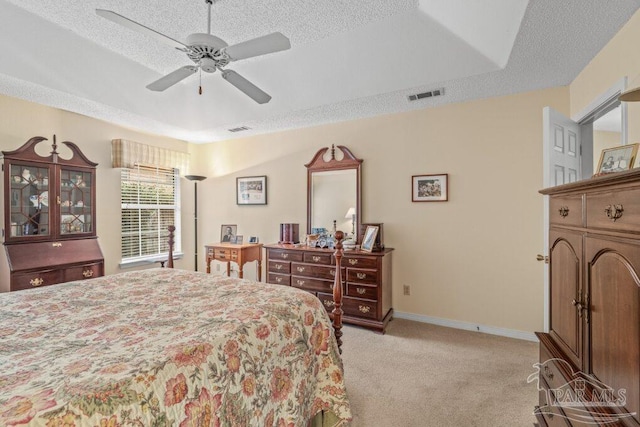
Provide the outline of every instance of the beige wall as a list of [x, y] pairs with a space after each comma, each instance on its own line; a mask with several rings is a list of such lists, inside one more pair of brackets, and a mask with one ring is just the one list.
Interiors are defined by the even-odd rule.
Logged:
[[[393, 305], [396, 311], [524, 331], [541, 330], [543, 321], [543, 267], [534, 257], [543, 250], [542, 219], [542, 197], [537, 191], [542, 187], [542, 109], [547, 105], [568, 114], [568, 88], [558, 88], [404, 113], [253, 137], [195, 147], [198, 172], [211, 177], [202, 183], [201, 199], [202, 237], [203, 241], [218, 241], [221, 224], [238, 224], [238, 234], [259, 236], [262, 242], [278, 241], [279, 223], [294, 222], [306, 230], [306, 170], [304, 166], [319, 149], [334, 144], [347, 146], [357, 156], [363, 158], [363, 221], [384, 223], [384, 243], [393, 249]], [[444, 203], [411, 203], [411, 175], [448, 173], [450, 182], [449, 202]], [[249, 175], [268, 175], [268, 206], [235, 206], [235, 177]], [[402, 295], [402, 285], [411, 285], [412, 296]]]
[[[105, 258], [105, 269], [107, 274], [117, 273], [121, 255], [119, 234], [120, 230], [120, 170], [111, 168], [111, 139], [124, 138], [147, 144], [170, 148], [180, 151], [187, 151], [189, 144], [183, 141], [131, 131], [99, 120], [61, 110], [32, 103], [0, 95], [0, 150], [15, 150], [33, 136], [43, 136], [51, 140], [55, 132], [59, 146], [58, 150], [63, 157], [71, 154], [61, 142], [67, 140], [76, 143], [89, 159], [99, 164], [97, 171], [97, 233], [102, 251]], [[183, 243], [189, 248], [193, 247], [192, 228], [193, 208], [186, 208], [183, 213], [185, 239]], [[3, 248], [0, 260], [0, 291], [8, 290], [8, 268]], [[193, 206], [193, 192], [190, 187], [188, 191], [183, 191], [183, 206]], [[46, 141], [38, 145], [38, 152], [46, 155], [52, 150]], [[184, 265], [193, 266], [193, 260], [187, 257]], [[178, 261], [177, 266], [183, 265], [183, 261]]]
[[[572, 116], [580, 113], [602, 94], [624, 77], [628, 77], [628, 87], [640, 87], [640, 53], [638, 49], [638, 40], [640, 40], [640, 12], [639, 10], [586, 67], [582, 71], [570, 85], [570, 111]], [[640, 103], [628, 103], [628, 117], [629, 121], [628, 134], [628, 143], [640, 142]]]

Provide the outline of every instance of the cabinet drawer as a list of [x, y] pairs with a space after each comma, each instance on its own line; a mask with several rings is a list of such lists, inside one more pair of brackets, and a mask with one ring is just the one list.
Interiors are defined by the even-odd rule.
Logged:
[[[375, 319], [377, 318], [377, 303], [373, 301], [362, 300], [357, 298], [343, 297], [342, 306], [343, 314], [355, 317], [363, 317]], [[318, 293], [317, 296], [322, 302], [326, 309], [330, 312], [332, 311], [335, 305], [332, 294]]]
[[549, 215], [549, 221], [553, 224], [577, 226], [582, 226], [582, 195], [574, 195], [572, 196], [554, 196], [550, 198], [549, 205], [550, 212]]
[[363, 300], [356, 298], [344, 297], [342, 303], [342, 308], [345, 314], [348, 315], [360, 317], [365, 317], [375, 319], [377, 318], [377, 302], [373, 301]]
[[295, 276], [291, 276], [291, 286], [313, 292], [320, 292], [331, 293], [333, 289], [333, 281], [317, 279]]
[[550, 389], [557, 389], [567, 384], [567, 380], [565, 379], [557, 365], [559, 363], [567, 363], [565, 360], [551, 358], [544, 345], [540, 345], [540, 375], [548, 385]]
[[303, 252], [297, 251], [290, 251], [274, 249], [268, 249], [268, 258], [271, 260], [281, 260], [303, 262]]
[[623, 231], [640, 232], [640, 188], [629, 188], [631, 189], [610, 190], [605, 192], [593, 193], [589, 193], [586, 198], [587, 224], [587, 228], [596, 228], [607, 229], [615, 231]]
[[357, 285], [350, 283], [346, 285], [347, 287], [346, 295], [354, 297], [370, 299], [371, 300], [378, 300], [378, 287], [369, 285]]
[[329, 253], [323, 253], [305, 252], [303, 258], [304, 263], [318, 264], [327, 265], [331, 265], [332, 261], [333, 255]]
[[62, 273], [64, 282], [81, 280], [102, 276], [102, 263], [95, 263], [86, 265], [73, 267], [65, 269]]
[[355, 267], [369, 269], [373, 269], [377, 268], [377, 257], [357, 256], [344, 256], [342, 262], [342, 266], [347, 267]]
[[268, 265], [268, 271], [283, 274], [289, 274], [291, 270], [291, 264], [290, 262], [269, 260]]
[[267, 279], [267, 283], [284, 285], [289, 286], [290, 284], [290, 276], [285, 274], [280, 274], [269, 272], [268, 271]]
[[[335, 276], [336, 266], [325, 266], [297, 263], [293, 262], [295, 263], [291, 263], [291, 273], [292, 275], [331, 280], [334, 280]], [[342, 269], [342, 279], [344, 280], [345, 275], [344, 271], [346, 270]]]
[[40, 271], [28, 273], [15, 274], [11, 276], [11, 291], [30, 289], [42, 286], [47, 286], [63, 282], [62, 272], [59, 270], [43, 270], [45, 271]]
[[350, 267], [347, 272], [347, 282], [353, 283], [357, 283], [378, 284], [378, 270], [351, 269]]
[[231, 258], [231, 251], [228, 249], [217, 249], [216, 247], [214, 254], [214, 258], [218, 260], [230, 260]]

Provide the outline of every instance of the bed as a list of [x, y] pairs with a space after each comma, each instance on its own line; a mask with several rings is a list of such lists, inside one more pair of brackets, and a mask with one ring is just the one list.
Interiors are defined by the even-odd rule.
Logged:
[[275, 426], [348, 425], [351, 414], [343, 378], [342, 362], [329, 318], [318, 298], [294, 288], [167, 268], [155, 268], [0, 295], [0, 426], [61, 426]]

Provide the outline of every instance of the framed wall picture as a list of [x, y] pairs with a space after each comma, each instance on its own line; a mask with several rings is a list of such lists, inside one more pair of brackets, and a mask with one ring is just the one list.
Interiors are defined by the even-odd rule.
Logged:
[[236, 194], [237, 192], [237, 205], [267, 205], [267, 176], [254, 176], [252, 177], [239, 177], [236, 179], [237, 183]]
[[603, 149], [600, 158], [596, 172], [596, 175], [600, 175], [629, 170], [634, 166], [639, 144], [635, 142], [635, 144], [624, 145]]
[[412, 176], [412, 202], [431, 202], [448, 201], [448, 174], [438, 174], [436, 175], [416, 175]]
[[235, 237], [237, 233], [237, 225], [225, 224], [224, 223], [221, 227], [221, 233], [220, 242], [227, 243], [235, 243]]
[[379, 229], [378, 226], [367, 226], [365, 233], [362, 240], [361, 247], [362, 251], [372, 252], [376, 238]]

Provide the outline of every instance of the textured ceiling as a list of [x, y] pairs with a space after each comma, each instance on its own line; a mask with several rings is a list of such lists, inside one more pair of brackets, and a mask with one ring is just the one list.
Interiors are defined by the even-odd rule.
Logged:
[[[136, 129], [195, 142], [206, 142], [403, 111], [569, 84], [640, 6], [640, 0], [346, 0], [217, 0], [212, 9], [212, 33], [231, 45], [278, 30], [292, 40], [290, 50], [231, 63], [227, 68], [234, 69], [274, 97], [269, 104], [258, 105], [221, 78], [220, 73], [202, 75], [203, 94], [198, 96], [199, 74], [190, 77], [163, 92], [151, 92], [144, 87], [165, 74], [190, 63], [186, 55], [162, 43], [95, 15], [95, 8], [111, 10], [182, 42], [191, 33], [207, 31], [207, 7], [204, 0], [0, 0], [0, 93], [80, 113]], [[408, 102], [408, 95], [444, 86], [445, 96]], [[236, 134], [227, 130], [244, 125], [252, 129]]]

